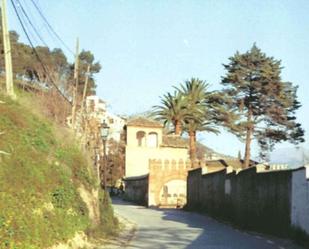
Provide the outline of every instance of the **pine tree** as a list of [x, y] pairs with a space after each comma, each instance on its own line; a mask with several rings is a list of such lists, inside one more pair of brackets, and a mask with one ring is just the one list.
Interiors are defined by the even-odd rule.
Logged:
[[221, 82], [225, 87], [222, 92], [229, 97], [226, 106], [234, 115], [226, 124], [230, 130], [240, 138], [245, 140], [245, 146], [244, 167], [249, 167], [250, 161], [250, 151], [252, 139], [256, 138], [260, 146], [261, 152], [260, 156], [263, 158], [267, 157], [267, 152], [273, 149], [274, 144], [283, 141], [288, 141], [296, 144], [300, 142], [304, 142], [304, 131], [299, 123], [296, 122], [295, 111], [301, 106], [297, 99], [297, 86], [293, 86], [292, 83], [282, 81], [281, 76], [281, 61], [276, 60], [272, 57], [268, 57], [254, 44], [250, 51], [243, 54], [237, 52], [233, 57], [229, 58], [229, 64], [223, 65], [227, 72]]
[[238, 154], [238, 160], [241, 161], [242, 159], [241, 151], [239, 149]]

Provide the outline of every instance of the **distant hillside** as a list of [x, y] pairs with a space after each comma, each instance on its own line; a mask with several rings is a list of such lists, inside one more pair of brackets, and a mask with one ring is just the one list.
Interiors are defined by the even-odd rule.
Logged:
[[[27, 101], [22, 101], [23, 105], [0, 94], [0, 208], [0, 248], [29, 249], [43, 249], [71, 238], [79, 231], [90, 231], [96, 224], [102, 230], [111, 231], [117, 226], [109, 205], [99, 207], [98, 196], [94, 195], [98, 185], [86, 155], [80, 151], [69, 131], [54, 124], [39, 114], [37, 109], [27, 106], [28, 102], [34, 107], [35, 99], [28, 95]], [[92, 204], [85, 202], [88, 197]], [[99, 208], [104, 211], [99, 214]]]
[[202, 158], [203, 155], [206, 159], [212, 159], [210, 158], [217, 159], [227, 159], [232, 160], [237, 158], [231, 156], [220, 153], [203, 144], [199, 142], [197, 142], [197, 154], [198, 158]]

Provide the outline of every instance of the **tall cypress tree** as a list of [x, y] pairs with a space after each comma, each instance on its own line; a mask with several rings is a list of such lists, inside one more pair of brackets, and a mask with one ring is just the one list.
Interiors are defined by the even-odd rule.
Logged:
[[250, 153], [251, 143], [254, 138], [257, 139], [261, 149], [261, 157], [265, 159], [268, 151], [272, 150], [275, 143], [283, 141], [289, 141], [295, 144], [300, 142], [304, 142], [304, 131], [299, 123], [296, 122], [295, 111], [301, 106], [297, 98], [297, 86], [293, 86], [292, 83], [282, 81], [281, 76], [281, 61], [275, 59], [267, 56], [254, 44], [252, 49], [241, 55], [238, 51], [234, 56], [229, 58], [229, 63], [223, 66], [227, 71], [221, 82], [225, 87], [223, 90], [228, 97], [228, 101], [226, 101], [227, 108], [234, 113], [233, 119], [229, 119], [228, 127], [232, 132], [245, 141], [245, 147], [244, 168], [249, 167], [250, 161]]

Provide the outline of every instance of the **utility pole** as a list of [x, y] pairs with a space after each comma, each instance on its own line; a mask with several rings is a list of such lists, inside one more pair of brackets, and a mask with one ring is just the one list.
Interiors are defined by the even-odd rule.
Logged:
[[2, 0], [1, 12], [2, 16], [2, 21], [3, 41], [4, 46], [5, 66], [6, 82], [6, 86], [7, 94], [13, 98], [15, 100], [16, 96], [14, 92], [13, 83], [12, 62], [11, 51], [11, 47], [9, 34], [7, 16], [7, 11], [6, 13], [7, 7], [6, 0]]
[[76, 127], [76, 112], [78, 89], [78, 79], [79, 55], [79, 40], [77, 37], [76, 46], [75, 64], [74, 67], [74, 78], [73, 95], [72, 113], [72, 128], [75, 129]]
[[84, 85], [83, 94], [81, 106], [81, 112], [83, 116], [83, 114], [85, 105], [85, 101], [88, 84], [90, 71], [90, 65], [88, 65], [86, 74], [85, 83]]
[[86, 145], [88, 130], [88, 120], [86, 114], [87, 110], [85, 108], [85, 101], [87, 89], [90, 72], [90, 65], [88, 65], [86, 75], [84, 87], [83, 91], [83, 95], [82, 99], [80, 112], [81, 116], [82, 135], [81, 144], [82, 147]]

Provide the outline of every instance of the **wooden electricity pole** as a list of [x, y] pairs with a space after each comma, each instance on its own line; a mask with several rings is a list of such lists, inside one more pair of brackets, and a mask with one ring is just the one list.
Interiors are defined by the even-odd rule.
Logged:
[[4, 48], [5, 66], [6, 82], [6, 86], [7, 94], [13, 98], [17, 98], [14, 92], [13, 83], [12, 61], [11, 52], [11, 48], [9, 32], [8, 27], [7, 14], [6, 9], [7, 11], [7, 7], [6, 0], [2, 0], [1, 12], [2, 16], [2, 22], [3, 40]]
[[75, 129], [76, 127], [76, 109], [77, 105], [78, 89], [78, 76], [79, 58], [79, 40], [77, 37], [76, 46], [75, 64], [74, 67], [74, 79], [73, 94], [72, 115], [72, 128]]
[[80, 112], [81, 118], [81, 122], [83, 137], [82, 135], [81, 144], [82, 148], [86, 146], [87, 139], [88, 133], [88, 120], [86, 116], [85, 101], [87, 90], [88, 83], [90, 72], [90, 65], [88, 65], [86, 75], [85, 82], [84, 86], [82, 99]]
[[83, 115], [85, 105], [85, 101], [87, 90], [89, 78], [90, 70], [90, 65], [88, 65], [86, 74], [85, 83], [84, 85], [83, 94], [81, 106], [81, 112]]

